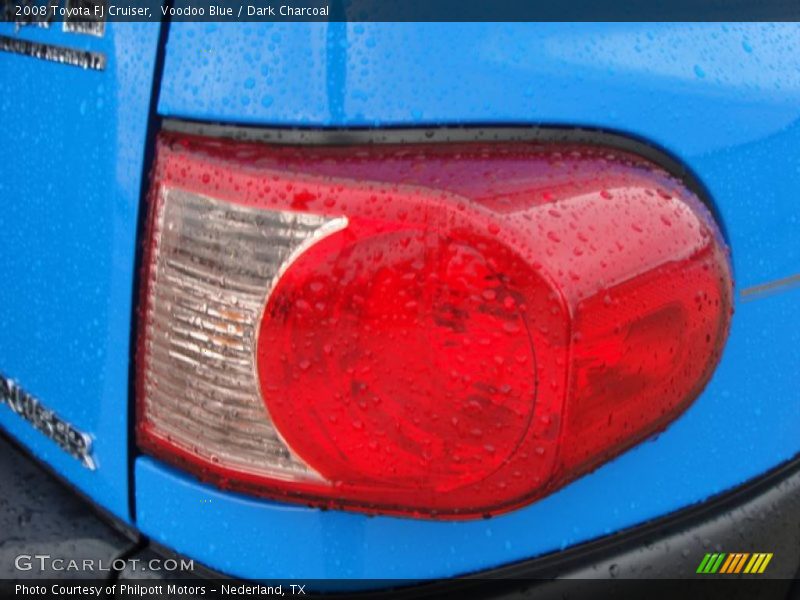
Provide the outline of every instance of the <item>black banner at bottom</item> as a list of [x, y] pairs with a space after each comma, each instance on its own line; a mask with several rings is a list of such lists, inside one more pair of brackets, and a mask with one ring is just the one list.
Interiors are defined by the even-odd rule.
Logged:
[[232, 599], [319, 598], [364, 600], [425, 598], [508, 599], [565, 600], [634, 598], [684, 600], [692, 598], [712, 599], [779, 599], [800, 600], [800, 581], [750, 578], [700, 578], [684, 580], [588, 580], [462, 579], [420, 583], [406, 580], [287, 580], [256, 582], [238, 582], [234, 580], [215, 579], [105, 581], [101, 580], [0, 580], [0, 598], [63, 600], [74, 598], [92, 598], [128, 600], [148, 599], [197, 599], [209, 600]]

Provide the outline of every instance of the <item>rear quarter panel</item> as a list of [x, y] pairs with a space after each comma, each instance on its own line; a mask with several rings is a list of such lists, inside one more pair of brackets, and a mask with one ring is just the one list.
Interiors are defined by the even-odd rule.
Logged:
[[105, 54], [107, 62], [105, 70], [92, 70], [0, 51], [0, 205], [0, 372], [92, 439], [96, 470], [91, 471], [6, 407], [0, 405], [0, 426], [96, 502], [123, 520], [130, 521], [128, 490], [128, 427], [130, 343], [137, 223], [154, 61], [158, 34], [158, 24], [107, 24], [104, 37], [66, 33], [59, 22], [48, 28], [29, 26], [16, 31], [13, 23], [0, 23], [0, 35]]
[[647, 141], [684, 163], [708, 191], [730, 243], [736, 280], [736, 311], [728, 344], [716, 374], [697, 402], [667, 430], [551, 496], [515, 512], [486, 520], [452, 523], [359, 515], [282, 505], [213, 490], [146, 457], [136, 460], [138, 523], [146, 533], [224, 571], [240, 576], [429, 578], [463, 574], [556, 551], [676, 511], [746, 482], [796, 455], [800, 449], [800, 404], [797, 400], [800, 328], [795, 317], [800, 291], [788, 289], [766, 296], [748, 294], [751, 287], [798, 274], [800, 254], [797, 232], [800, 183], [800, 27], [796, 24], [420, 24], [206, 25], [182, 23], [171, 26], [159, 110], [166, 117], [276, 126], [340, 127], [472, 125], [543, 125], [599, 128]]

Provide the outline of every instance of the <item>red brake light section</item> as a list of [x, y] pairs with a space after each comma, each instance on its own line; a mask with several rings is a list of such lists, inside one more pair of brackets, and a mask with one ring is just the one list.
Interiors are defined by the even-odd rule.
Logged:
[[605, 148], [517, 142], [330, 147], [280, 147], [166, 134], [160, 138], [152, 199], [138, 362], [138, 442], [145, 451], [226, 487], [321, 506], [442, 518], [468, 518], [499, 513], [522, 505], [557, 488], [666, 426], [698, 395], [712, 373], [724, 344], [730, 318], [732, 286], [726, 248], [708, 210], [681, 184], [643, 158]]

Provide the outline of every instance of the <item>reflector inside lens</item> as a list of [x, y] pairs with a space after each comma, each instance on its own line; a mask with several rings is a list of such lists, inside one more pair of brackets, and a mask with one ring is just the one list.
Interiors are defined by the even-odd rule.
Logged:
[[262, 402], [253, 367], [256, 332], [268, 291], [279, 271], [297, 250], [319, 233], [343, 226], [345, 221], [294, 212], [264, 211], [219, 201], [180, 189], [162, 189], [153, 233], [158, 241], [151, 265], [144, 353], [144, 410], [149, 433], [212, 464], [223, 464], [252, 473], [318, 478], [305, 463], [296, 459], [279, 437]]

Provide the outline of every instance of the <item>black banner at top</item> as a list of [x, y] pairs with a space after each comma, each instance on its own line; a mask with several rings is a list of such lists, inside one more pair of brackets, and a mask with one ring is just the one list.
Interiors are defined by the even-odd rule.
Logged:
[[20, 25], [65, 22], [101, 23], [118, 21], [141, 22], [149, 21], [270, 22], [533, 22], [571, 21], [586, 22], [615, 21], [800, 21], [800, 0], [547, 0], [368, 0], [0, 0], [0, 19]]

